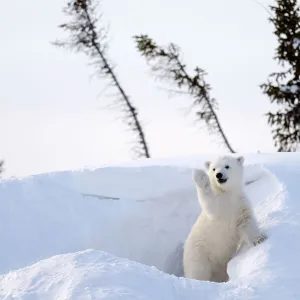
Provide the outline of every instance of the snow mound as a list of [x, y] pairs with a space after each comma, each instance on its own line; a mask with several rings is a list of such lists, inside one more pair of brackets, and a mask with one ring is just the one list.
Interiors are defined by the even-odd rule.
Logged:
[[156, 269], [126, 259], [118, 258], [104, 252], [92, 250], [85, 250], [87, 251], [55, 256], [39, 262], [27, 268], [12, 272], [0, 279], [0, 295], [2, 300], [19, 299], [41, 299], [45, 300], [56, 299], [72, 300], [107, 299], [113, 300], [138, 299], [155, 299], [159, 300], [178, 299], [195, 299], [202, 295], [213, 292], [213, 286], [208, 283], [200, 285], [180, 279], [176, 277], [172, 277]]
[[[262, 228], [267, 231], [269, 238], [266, 242], [235, 257], [229, 265], [230, 282], [223, 284], [196, 281], [179, 277], [182, 273], [182, 244], [200, 211], [195, 189], [191, 179], [191, 168], [203, 165], [204, 157], [192, 160], [184, 167], [182, 162], [168, 166], [117, 167], [39, 175], [23, 179], [3, 181], [0, 186], [0, 238], [1, 242], [0, 281], [0, 299], [18, 299], [22, 300], [45, 299], [193, 299], [251, 299], [295, 299], [300, 296], [296, 283], [299, 279], [296, 261], [300, 248], [298, 221], [300, 210], [297, 187], [300, 170], [291, 166], [299, 164], [300, 156], [294, 157], [292, 165], [289, 155], [276, 161], [273, 157], [251, 157], [252, 165], [246, 165], [245, 186]], [[113, 197], [107, 199], [101, 195]]]

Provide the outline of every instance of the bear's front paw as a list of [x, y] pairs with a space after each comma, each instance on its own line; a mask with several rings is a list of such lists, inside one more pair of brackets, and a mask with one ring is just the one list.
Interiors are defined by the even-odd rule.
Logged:
[[261, 234], [261, 235], [255, 238], [253, 242], [254, 246], [258, 246], [257, 245], [262, 243], [263, 242], [268, 238], [267, 235], [263, 234]]
[[196, 184], [201, 188], [208, 188], [210, 184], [210, 181], [208, 176], [204, 170], [199, 169], [195, 169], [194, 171], [193, 169], [193, 179]]

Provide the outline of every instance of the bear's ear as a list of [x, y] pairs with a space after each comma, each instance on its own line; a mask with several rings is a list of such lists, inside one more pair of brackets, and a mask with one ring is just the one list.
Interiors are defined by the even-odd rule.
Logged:
[[210, 161], [206, 161], [204, 164], [206, 169], [208, 170], [211, 164], [211, 162]]
[[244, 157], [243, 156], [239, 156], [238, 158], [237, 156], [237, 162], [241, 165], [243, 165], [244, 161]]

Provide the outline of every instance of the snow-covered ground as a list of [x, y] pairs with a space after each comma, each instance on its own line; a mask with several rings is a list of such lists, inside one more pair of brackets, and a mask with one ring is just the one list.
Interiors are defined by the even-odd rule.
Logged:
[[[300, 299], [298, 261], [300, 250], [300, 232], [299, 223], [300, 203], [298, 195], [300, 180], [300, 153], [276, 153], [246, 155], [245, 182], [258, 180], [245, 187], [261, 225], [267, 231], [269, 238], [266, 242], [234, 258], [229, 265], [230, 282], [222, 284], [203, 282], [182, 278], [181, 246], [200, 210], [191, 176], [191, 167], [202, 167], [205, 160], [214, 157], [205, 156], [165, 160], [148, 160], [105, 168], [44, 174], [24, 178], [5, 180], [0, 185], [0, 300], [19, 299], [25, 300], [48, 299], [72, 300], [91, 299], [152, 299], [157, 300], [186, 299], [193, 300], [206, 299], [247, 299], [282, 300]], [[112, 197], [107, 199], [101, 195]]]

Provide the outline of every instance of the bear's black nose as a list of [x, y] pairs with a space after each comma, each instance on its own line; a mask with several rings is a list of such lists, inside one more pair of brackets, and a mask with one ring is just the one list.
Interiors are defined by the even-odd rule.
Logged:
[[221, 173], [217, 173], [216, 176], [217, 179], [221, 179], [223, 176], [223, 174]]

